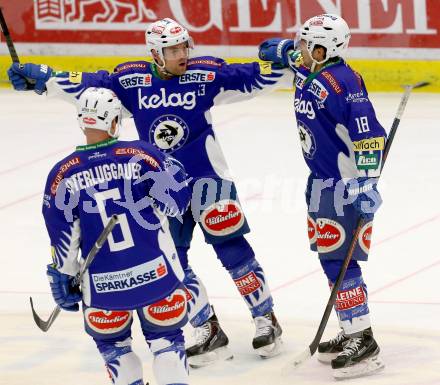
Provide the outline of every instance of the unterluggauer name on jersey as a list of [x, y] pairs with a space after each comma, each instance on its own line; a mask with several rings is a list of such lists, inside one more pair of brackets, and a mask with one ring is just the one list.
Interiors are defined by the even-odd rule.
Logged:
[[72, 193], [98, 185], [105, 182], [109, 182], [113, 180], [125, 179], [126, 180], [135, 180], [140, 178], [141, 174], [141, 165], [134, 163], [120, 164], [110, 163], [97, 166], [74, 174], [65, 180], [65, 185], [69, 192]]

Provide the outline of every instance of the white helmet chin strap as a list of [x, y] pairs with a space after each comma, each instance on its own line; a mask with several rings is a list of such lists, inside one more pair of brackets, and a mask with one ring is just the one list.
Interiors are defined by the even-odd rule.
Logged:
[[[329, 58], [327, 58], [327, 54], [326, 52], [326, 57], [321, 61], [317, 61], [317, 60], [313, 58], [312, 52], [311, 52], [308, 47], [307, 50], [312, 60], [312, 64], [310, 70], [312, 72], [314, 72], [317, 65], [319, 65], [323, 64], [329, 60]], [[313, 47], [314, 50], [315, 46], [315, 44]]]

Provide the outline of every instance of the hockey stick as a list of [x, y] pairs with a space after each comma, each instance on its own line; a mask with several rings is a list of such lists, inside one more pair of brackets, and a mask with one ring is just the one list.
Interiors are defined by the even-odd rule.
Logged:
[[[362, 217], [358, 220], [356, 229], [351, 241], [347, 254], [344, 260], [336, 281], [333, 286], [332, 290], [319, 326], [316, 334], [313, 340], [307, 349], [293, 359], [293, 365], [295, 368], [301, 365], [313, 356], [317, 349], [323, 334], [334, 305], [339, 288], [345, 275], [349, 264], [352, 258], [353, 253], [357, 243], [359, 234], [365, 222], [365, 221]], [[383, 154], [381, 171], [382, 171], [395, 135], [410, 95], [413, 89], [421, 88], [428, 85], [430, 82], [420, 82], [413, 85], [408, 85], [404, 86], [405, 90], [403, 94], [387, 140]]]
[[[112, 215], [110, 220], [105, 227], [98, 238], [95, 244], [92, 248], [88, 254], [82, 267], [80, 273], [78, 277], [78, 282], [80, 282], [83, 276], [93, 261], [97, 253], [101, 248], [106, 241], [108, 236], [111, 232], [118, 221], [117, 215]], [[45, 333], [49, 329], [61, 311], [61, 307], [58, 305], [55, 307], [47, 321], [42, 320], [38, 315], [34, 309], [32, 297], [30, 297], [30, 301], [33, 317], [35, 322], [40, 329]]]
[[0, 8], [0, 24], [3, 34], [5, 37], [8, 48], [13, 63], [18, 63], [20, 62], [11, 37], [8, 28], [6, 21], [3, 14], [2, 8]]

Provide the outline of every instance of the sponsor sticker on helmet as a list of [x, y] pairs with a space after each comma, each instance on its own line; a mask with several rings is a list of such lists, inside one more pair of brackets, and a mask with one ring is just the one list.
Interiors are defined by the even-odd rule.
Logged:
[[317, 248], [319, 253], [325, 253], [334, 251], [340, 247], [344, 242], [346, 237], [344, 229], [341, 224], [331, 219], [325, 218], [318, 218], [316, 222], [317, 224]]
[[358, 240], [360, 248], [367, 254], [368, 254], [370, 249], [371, 243], [372, 231], [373, 227], [373, 223], [374, 222], [370, 221], [363, 226], [359, 234]]
[[85, 311], [85, 319], [86, 323], [92, 330], [101, 334], [110, 334], [115, 333], [121, 331], [130, 323], [132, 316], [131, 311], [108, 311], [100, 309], [92, 308], [87, 308]]
[[173, 36], [174, 35], [179, 33], [183, 31], [181, 30], [183, 30], [181, 26], [176, 26], [172, 28], [171, 27], [170, 32]]
[[89, 117], [84, 117], [83, 120], [84, 123], [88, 125], [95, 125], [96, 123], [96, 119]]
[[215, 203], [203, 211], [201, 218], [201, 224], [205, 231], [212, 235], [218, 236], [222, 236], [231, 234], [238, 230], [243, 226], [245, 218], [240, 205], [235, 200], [222, 200]]
[[153, 26], [151, 32], [159, 35], [163, 35], [162, 34], [165, 29], [165, 27], [163, 26]]
[[155, 325], [164, 326], [169, 326], [174, 325], [183, 320], [187, 312], [187, 295], [183, 289], [176, 289], [171, 295], [151, 305], [149, 305], [143, 308], [143, 313], [146, 319]]

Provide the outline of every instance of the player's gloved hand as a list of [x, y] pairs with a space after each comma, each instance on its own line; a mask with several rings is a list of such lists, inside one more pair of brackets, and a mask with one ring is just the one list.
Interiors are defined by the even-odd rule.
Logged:
[[53, 71], [52, 68], [46, 65], [39, 65], [30, 63], [24, 64], [17, 63], [13, 63], [10, 67], [7, 72], [10, 80], [15, 90], [34, 90], [38, 94], [42, 94], [46, 89], [46, 83], [50, 78]]
[[76, 282], [75, 277], [59, 272], [52, 264], [48, 264], [47, 267], [47, 274], [49, 281], [52, 295], [56, 303], [63, 309], [69, 311], [78, 311], [79, 307], [78, 302], [80, 302], [82, 298], [82, 295], [79, 289], [79, 284]]
[[294, 40], [277, 38], [273, 38], [266, 40], [260, 44], [259, 49], [259, 59], [266, 61], [270, 61], [282, 68], [288, 67], [289, 65], [288, 51], [294, 50], [295, 44]]
[[377, 189], [377, 178], [357, 178], [357, 180], [354, 179], [349, 181], [347, 185], [348, 189], [348, 194], [354, 197], [353, 205], [358, 212], [360, 216], [366, 220], [372, 220], [376, 211], [378, 210], [382, 203], [382, 199]]

